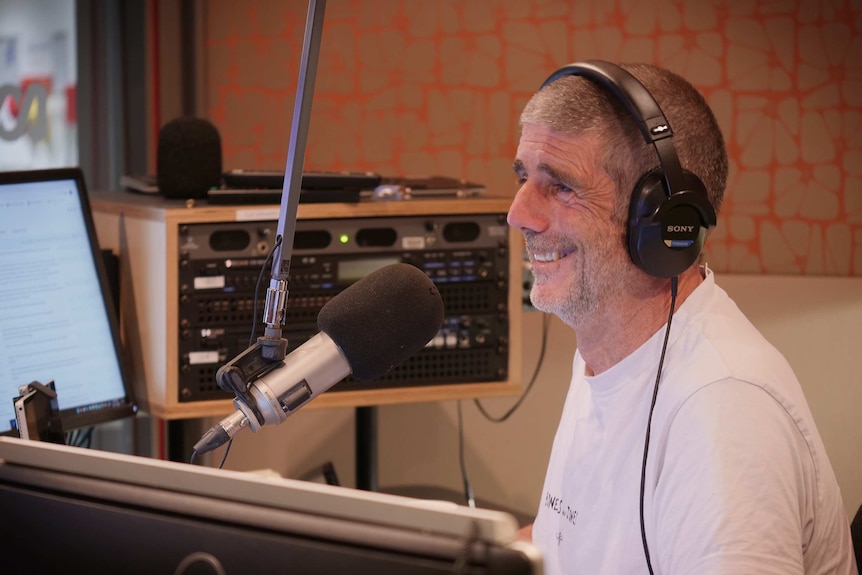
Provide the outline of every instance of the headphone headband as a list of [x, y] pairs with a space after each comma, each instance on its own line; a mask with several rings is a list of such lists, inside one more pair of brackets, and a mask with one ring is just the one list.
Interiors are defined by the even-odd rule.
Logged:
[[671, 142], [673, 134], [672, 128], [658, 104], [641, 82], [626, 70], [612, 63], [596, 60], [588, 60], [583, 62], [566, 65], [555, 72], [544, 81], [541, 87], [543, 88], [560, 77], [572, 75], [583, 76], [595, 81], [615, 96], [626, 108], [636, 123], [646, 143], [651, 144], [655, 147], [665, 181], [668, 197], [676, 190], [686, 189], [682, 168], [675, 149]]
[[672, 130], [664, 114], [655, 100], [642, 84], [632, 75], [624, 69], [611, 63], [595, 60], [588, 60], [583, 62], [566, 65], [555, 72], [542, 83], [543, 88], [557, 79], [564, 76], [575, 75], [586, 76], [598, 82], [615, 95], [624, 104], [631, 114], [638, 122], [638, 126], [646, 142], [650, 143], [672, 136]]

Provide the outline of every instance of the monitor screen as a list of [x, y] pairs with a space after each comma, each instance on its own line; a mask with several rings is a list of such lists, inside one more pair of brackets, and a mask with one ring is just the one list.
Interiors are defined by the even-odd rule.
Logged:
[[269, 477], [8, 437], [0, 439], [0, 549], [4, 574], [70, 572], [79, 573], [280, 573], [322, 575], [348, 573], [439, 575], [445, 574], [534, 575], [541, 573], [541, 556], [535, 546], [516, 540], [517, 521], [506, 513], [301, 481]]
[[63, 430], [69, 430], [131, 415], [136, 411], [131, 388], [122, 370], [116, 315], [94, 229], [82, 173], [75, 168], [0, 173], [0, 288], [0, 434], [18, 435], [13, 401], [21, 387], [35, 381], [44, 385], [54, 382]]

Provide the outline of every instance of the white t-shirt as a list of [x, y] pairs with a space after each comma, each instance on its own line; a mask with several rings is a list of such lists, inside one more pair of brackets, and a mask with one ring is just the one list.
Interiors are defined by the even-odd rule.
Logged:
[[[675, 312], [653, 419], [645, 484], [645, 531], [655, 575], [759, 574], [856, 575], [849, 525], [837, 483], [798, 381], [783, 356], [761, 336], [707, 271], [705, 280]], [[645, 430], [665, 330], [663, 326], [648, 342], [611, 369], [594, 377], [585, 376], [585, 362], [576, 352], [572, 380], [553, 447], [532, 538], [544, 553], [546, 574], [622, 575], [647, 573], [639, 516], [639, 498]]]

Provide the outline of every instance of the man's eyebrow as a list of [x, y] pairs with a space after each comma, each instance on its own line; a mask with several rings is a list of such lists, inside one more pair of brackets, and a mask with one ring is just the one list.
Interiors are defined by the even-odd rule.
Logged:
[[538, 164], [538, 171], [544, 173], [550, 178], [558, 182], [571, 182], [572, 178], [570, 175], [551, 166], [544, 163]]
[[[540, 163], [537, 167], [537, 171], [543, 173], [553, 179], [560, 181], [566, 181], [572, 179], [567, 174], [545, 163]], [[515, 159], [513, 163], [513, 171], [517, 174], [521, 174], [527, 171], [523, 162], [519, 159]]]

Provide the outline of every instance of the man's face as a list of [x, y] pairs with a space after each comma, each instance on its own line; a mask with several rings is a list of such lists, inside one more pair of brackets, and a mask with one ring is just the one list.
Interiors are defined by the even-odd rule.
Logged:
[[572, 327], [582, 325], [597, 313], [601, 314], [614, 294], [623, 289], [633, 267], [624, 246], [624, 229], [622, 223], [614, 220], [617, 191], [613, 182], [599, 166], [600, 147], [597, 137], [590, 135], [571, 136], [555, 132], [544, 126], [527, 124], [523, 128], [514, 165], [521, 186], [508, 212], [508, 223], [523, 232], [534, 275], [531, 302], [539, 309], [556, 315]]

